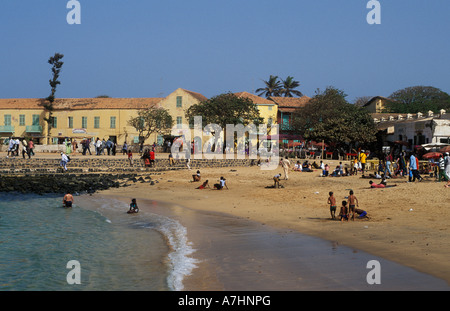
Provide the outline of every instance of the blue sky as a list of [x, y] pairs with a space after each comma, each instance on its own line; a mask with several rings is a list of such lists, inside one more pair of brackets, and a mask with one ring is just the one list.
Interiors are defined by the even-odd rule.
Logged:
[[81, 25], [69, 25], [66, 21], [68, 0], [0, 0], [0, 98], [41, 98], [49, 95], [50, 66], [46, 60], [56, 52], [64, 54], [64, 64], [56, 94], [60, 98], [74, 98], [93, 97], [106, 94], [112, 97], [157, 97], [166, 96], [179, 87], [201, 93], [208, 97], [227, 92], [254, 91], [272, 74], [284, 78], [292, 76], [301, 83], [299, 90], [309, 96], [314, 96], [315, 90], [333, 86], [345, 91], [350, 102], [360, 96], [388, 95], [401, 88], [417, 85], [433, 86], [450, 93], [450, 2], [441, 0], [381, 0], [381, 25], [369, 25], [366, 21], [368, 0], [280, 0], [276, 1], [256, 0], [166, 0], [162, 1], [142, 0], [81, 0]]

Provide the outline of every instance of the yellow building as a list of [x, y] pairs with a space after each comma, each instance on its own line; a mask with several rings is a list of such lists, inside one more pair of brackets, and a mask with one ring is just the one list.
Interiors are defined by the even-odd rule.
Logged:
[[278, 106], [272, 101], [256, 95], [246, 92], [240, 92], [238, 93], [234, 93], [236, 96], [242, 98], [242, 97], [249, 98], [253, 103], [257, 105], [260, 115], [264, 120], [264, 121], [268, 126], [272, 124], [277, 124], [277, 115], [278, 109], [277, 111]]
[[370, 113], [381, 113], [386, 112], [387, 104], [392, 101], [391, 99], [381, 96], [376, 96], [372, 98], [363, 106], [363, 107], [367, 109]]
[[[165, 98], [101, 98], [55, 99], [53, 115], [54, 122], [50, 131], [50, 144], [60, 144], [67, 138], [80, 140], [84, 138], [98, 138], [106, 140], [110, 138], [118, 144], [139, 142], [138, 131], [127, 123], [131, 118], [136, 117], [139, 110], [153, 106], [162, 107], [168, 110], [174, 120], [175, 124], [185, 123], [184, 112], [188, 107], [208, 98], [200, 94], [179, 88]], [[32, 138], [37, 143], [46, 145], [47, 123], [44, 119], [48, 116], [42, 105], [44, 99], [0, 99], [0, 138], [15, 137]], [[162, 138], [154, 135], [147, 140], [145, 144], [152, 144], [153, 142], [162, 143]]]
[[[188, 125], [188, 121], [185, 117], [186, 110], [191, 106], [208, 99], [202, 94], [179, 88], [164, 98], [98, 98], [56, 99], [54, 105], [53, 122], [48, 139], [49, 144], [55, 145], [63, 143], [65, 139], [80, 141], [84, 138], [112, 140], [121, 146], [125, 141], [129, 144], [137, 144], [139, 140], [139, 135], [135, 128], [127, 124], [129, 120], [138, 115], [138, 111], [153, 106], [165, 108], [173, 118], [175, 127], [182, 128], [183, 124]], [[43, 107], [44, 99], [0, 99], [0, 141], [10, 137], [19, 137], [32, 138], [37, 144], [47, 144], [47, 122], [48, 114]], [[260, 113], [267, 124], [276, 123], [277, 106], [273, 101], [245, 92], [234, 94], [239, 97], [248, 97], [257, 105]], [[156, 134], [147, 139], [146, 144], [163, 143], [163, 137]]]

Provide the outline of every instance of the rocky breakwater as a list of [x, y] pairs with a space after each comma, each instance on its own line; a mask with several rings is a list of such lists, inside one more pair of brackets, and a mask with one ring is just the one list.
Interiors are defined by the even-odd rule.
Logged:
[[65, 173], [63, 174], [44, 174], [0, 176], [0, 192], [8, 192], [31, 193], [43, 194], [48, 193], [64, 194], [69, 192], [72, 193], [94, 193], [95, 191], [127, 186], [131, 183], [140, 182], [147, 182], [152, 185], [155, 183], [150, 176], [139, 175], [135, 173], [123, 174], [100, 174], [96, 173], [76, 174]]

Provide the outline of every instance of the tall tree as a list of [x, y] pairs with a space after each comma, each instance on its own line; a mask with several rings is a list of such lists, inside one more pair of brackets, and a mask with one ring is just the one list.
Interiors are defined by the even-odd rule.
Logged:
[[366, 144], [375, 141], [377, 131], [374, 122], [370, 115], [364, 108], [358, 107], [347, 102], [345, 98], [346, 94], [342, 91], [332, 87], [328, 87], [324, 92], [318, 90], [315, 96], [310, 100], [309, 104], [297, 109], [293, 115], [293, 126], [298, 133], [308, 140], [314, 140], [319, 141], [323, 140], [327, 143], [333, 143], [341, 147], [357, 142], [361, 144]]
[[289, 76], [284, 80], [282, 81], [283, 85], [282, 90], [281, 88], [280, 94], [284, 96], [285, 97], [293, 97], [293, 95], [299, 96], [299, 97], [303, 96], [302, 92], [301, 92], [297, 90], [294, 90], [300, 86], [300, 85], [299, 81], [295, 81], [293, 77]]
[[413, 86], [398, 90], [391, 94], [389, 98], [393, 100], [387, 104], [385, 108], [386, 112], [399, 113], [416, 113], [421, 112], [425, 113], [429, 111], [438, 112], [442, 109], [450, 109], [450, 95], [437, 88], [430, 86]]
[[174, 122], [172, 117], [166, 109], [154, 106], [147, 109], [139, 110], [137, 116], [128, 120], [128, 124], [133, 127], [138, 131], [140, 140], [140, 150], [142, 150], [145, 141], [154, 133], [162, 135], [170, 132]]
[[63, 64], [64, 64], [61, 60], [65, 55], [59, 53], [55, 53], [54, 56], [50, 57], [48, 61], [49, 64], [52, 65], [52, 79], [48, 80], [51, 87], [51, 93], [45, 100], [43, 104], [46, 114], [44, 120], [47, 124], [47, 128], [46, 139], [48, 145], [50, 142], [50, 131], [53, 125], [53, 116], [56, 87], [61, 83], [58, 79]]
[[255, 93], [259, 93], [258, 96], [263, 96], [263, 95], [267, 98], [273, 96], [280, 96], [280, 93], [282, 89], [281, 83], [279, 80], [278, 76], [276, 76], [270, 75], [269, 80], [267, 81], [263, 81], [266, 87], [262, 88], [258, 88]]

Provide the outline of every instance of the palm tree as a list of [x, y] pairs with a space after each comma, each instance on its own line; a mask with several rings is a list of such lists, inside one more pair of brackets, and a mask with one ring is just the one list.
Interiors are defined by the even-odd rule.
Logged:
[[280, 90], [280, 94], [283, 95], [285, 96], [283, 97], [293, 97], [293, 95], [299, 96], [299, 97], [303, 96], [302, 92], [294, 89], [300, 86], [300, 84], [297, 80], [296, 82], [293, 77], [289, 76], [285, 79], [287, 80], [283, 80], [283, 89]]
[[270, 77], [268, 81], [263, 81], [267, 87], [263, 88], [259, 88], [255, 91], [260, 94], [258, 94], [258, 96], [262, 96], [263, 94], [267, 98], [271, 96], [279, 96], [280, 94], [281, 88], [281, 84], [277, 76], [270, 75]]

